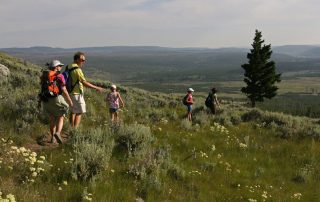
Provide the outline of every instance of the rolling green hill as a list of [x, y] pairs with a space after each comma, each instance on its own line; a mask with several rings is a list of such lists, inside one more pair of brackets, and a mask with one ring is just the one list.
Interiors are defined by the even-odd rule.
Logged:
[[[11, 71], [10, 78], [0, 81], [0, 198], [14, 198], [18, 201], [299, 201], [319, 201], [320, 163], [320, 134], [319, 119], [315, 119], [259, 110], [249, 108], [242, 102], [222, 100], [222, 109], [218, 115], [212, 117], [203, 106], [205, 95], [195, 93], [195, 110], [192, 124], [185, 119], [185, 108], [181, 103], [182, 95], [156, 93], [120, 85], [120, 90], [127, 107], [120, 112], [122, 123], [117, 126], [111, 126], [104, 100], [105, 95], [86, 90], [86, 95], [88, 113], [84, 117], [79, 130], [71, 130], [67, 120], [63, 130], [64, 144], [60, 146], [53, 146], [46, 142], [48, 137], [48, 120], [37, 107], [37, 93], [39, 86], [40, 67], [0, 52], [0, 64], [6, 65]], [[107, 87], [110, 82], [91, 80], [97, 84]]]

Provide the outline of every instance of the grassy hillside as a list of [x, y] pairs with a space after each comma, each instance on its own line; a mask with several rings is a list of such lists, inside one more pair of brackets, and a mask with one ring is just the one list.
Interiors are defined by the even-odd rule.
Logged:
[[[47, 118], [37, 108], [37, 93], [40, 68], [4, 54], [0, 54], [0, 63], [8, 66], [11, 71], [11, 78], [1, 82], [0, 91], [0, 143], [0, 189], [2, 198], [14, 198], [19, 201], [174, 201], [319, 201], [320, 167], [320, 133], [319, 120], [248, 108], [243, 103], [223, 101], [221, 114], [214, 116], [210, 115], [203, 106], [204, 96], [194, 95], [196, 100], [193, 124], [185, 120], [185, 110], [181, 103], [182, 95], [154, 93], [129, 87], [119, 86], [127, 107], [120, 112], [122, 123], [115, 127], [110, 126], [107, 110], [103, 101], [104, 95], [88, 90], [86, 94], [88, 113], [84, 116], [81, 127], [76, 131], [70, 129], [67, 119], [63, 130], [66, 143], [61, 146], [54, 147], [44, 141], [48, 134]], [[93, 81], [99, 85], [108, 86], [108, 81]]]

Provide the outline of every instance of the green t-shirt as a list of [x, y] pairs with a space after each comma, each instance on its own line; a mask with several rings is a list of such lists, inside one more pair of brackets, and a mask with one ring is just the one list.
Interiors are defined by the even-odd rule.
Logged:
[[[84, 88], [82, 82], [86, 80], [82, 71], [81, 68], [78, 68], [74, 70], [70, 73], [72, 79], [72, 83], [73, 87], [75, 85], [74, 89], [72, 90], [71, 94], [83, 94], [84, 90]], [[70, 69], [74, 67], [77, 67], [78, 65], [74, 63], [75, 64], [71, 64], [70, 67], [67, 67]], [[75, 83], [79, 82], [78, 83], [78, 84]]]

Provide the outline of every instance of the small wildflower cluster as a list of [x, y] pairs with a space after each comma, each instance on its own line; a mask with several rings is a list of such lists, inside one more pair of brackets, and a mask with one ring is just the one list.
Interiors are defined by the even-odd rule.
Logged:
[[192, 175], [201, 175], [201, 172], [200, 172], [196, 170], [194, 171], [190, 171], [189, 174]]
[[12, 194], [7, 194], [3, 199], [3, 194], [0, 190], [0, 202], [15, 202], [16, 200], [14, 195]]
[[216, 149], [215, 145], [213, 144], [212, 143], [211, 150], [213, 153]]
[[166, 125], [166, 123], [167, 125], [169, 121], [167, 119], [163, 118], [162, 119], [161, 117], [160, 122]]
[[248, 144], [240, 143], [239, 142], [239, 147], [242, 149], [247, 149], [248, 146], [246, 145]]
[[[260, 187], [259, 183], [258, 185], [254, 185], [250, 186], [246, 185], [245, 188], [249, 189], [249, 192], [257, 194], [261, 193], [261, 199], [258, 200], [261, 201], [266, 201], [271, 198], [272, 198], [272, 196], [268, 191], [269, 189], [269, 191], [273, 189], [273, 186], [270, 185], [268, 188], [268, 186], [263, 189], [261, 185]], [[258, 201], [257, 199], [253, 199], [251, 198], [247, 200], [250, 202]]]
[[300, 193], [295, 193], [290, 197], [293, 199], [300, 200], [302, 196], [302, 194]]
[[6, 165], [6, 167], [9, 172], [13, 170], [17, 173], [21, 174], [21, 178], [23, 183], [28, 182], [34, 182], [36, 177], [41, 173], [45, 171], [44, 167], [45, 165], [45, 156], [38, 156], [38, 154], [37, 153], [23, 147], [12, 146], [12, 142], [8, 144], [3, 138], [2, 140], [0, 158], [0, 168], [2, 165]]
[[240, 141], [236, 136], [232, 135], [230, 136], [229, 134], [226, 138], [226, 145], [231, 145], [229, 144], [235, 145], [240, 144]]
[[217, 132], [221, 134], [224, 134], [226, 139], [225, 140], [226, 145], [230, 146], [231, 145], [236, 146], [240, 144], [241, 143], [239, 139], [233, 134], [230, 134], [229, 130], [225, 127], [224, 126], [219, 124], [219, 123], [214, 122], [213, 126], [210, 127], [210, 131], [211, 131], [215, 133]]
[[262, 124], [257, 123], [256, 126], [258, 128], [263, 128], [267, 126], [267, 123], [265, 122], [260, 123]]
[[[263, 191], [262, 195], [261, 195], [264, 201], [265, 200], [268, 198], [268, 192], [267, 191]], [[270, 196], [271, 198], [271, 195]]]
[[225, 166], [225, 170], [229, 172], [232, 172], [231, 164], [227, 162], [221, 161], [219, 161], [219, 164]]
[[85, 187], [84, 191], [83, 189], [82, 197], [83, 201], [92, 201], [92, 193], [89, 193], [87, 189], [87, 187]]
[[203, 158], [208, 158], [208, 156], [205, 152], [201, 151], [200, 152], [200, 156]]
[[210, 127], [210, 130], [213, 132], [218, 132], [228, 135], [229, 133], [229, 131], [224, 126], [219, 124], [219, 123], [214, 122], [213, 126]]

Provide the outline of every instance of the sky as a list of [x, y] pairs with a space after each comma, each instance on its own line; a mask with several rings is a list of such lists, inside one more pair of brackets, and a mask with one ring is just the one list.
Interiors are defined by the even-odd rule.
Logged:
[[320, 44], [320, 3], [316, 0], [0, 0], [0, 48], [19, 47], [44, 46], [67, 48], [103, 46], [153, 46], [176, 47], [205, 47], [209, 48], [232, 47], [249, 47], [252, 42], [256, 28], [261, 31], [266, 43], [273, 46], [284, 45]]

